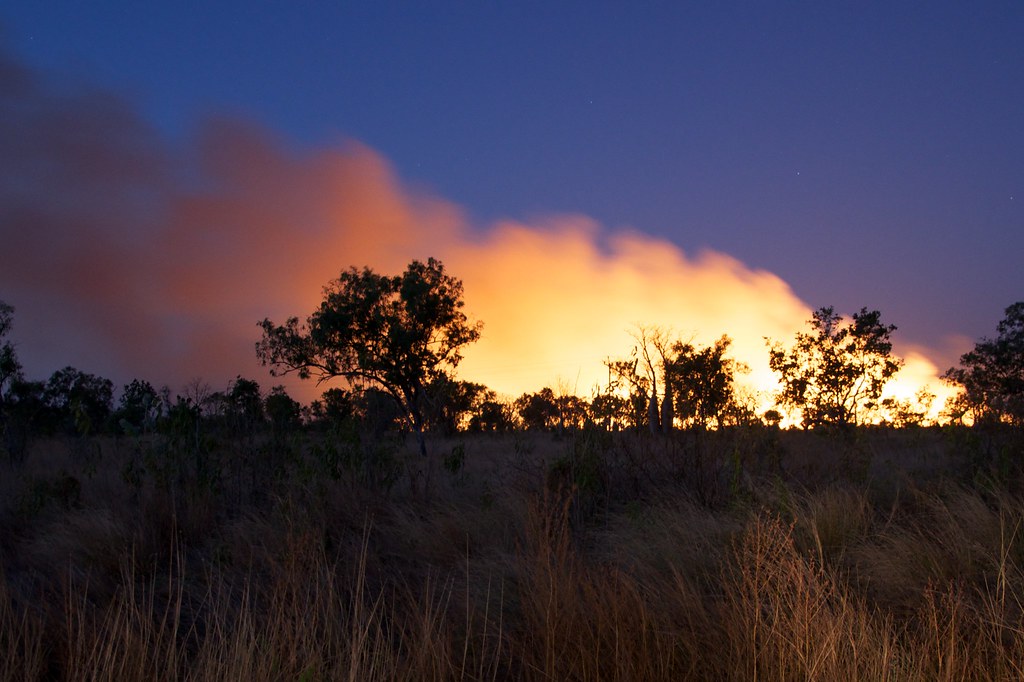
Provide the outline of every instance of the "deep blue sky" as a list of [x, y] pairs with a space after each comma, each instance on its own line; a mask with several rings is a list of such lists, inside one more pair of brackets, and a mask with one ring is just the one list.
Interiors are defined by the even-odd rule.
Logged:
[[1024, 2], [736, 3], [461, 2], [453, 3], [119, 2], [21, 1], [0, 10], [7, 52], [59, 82], [105, 87], [128, 98], [173, 146], [185, 144], [203, 118], [224, 113], [259, 122], [298, 148], [316, 148], [354, 137], [390, 159], [402, 179], [465, 207], [475, 224], [554, 213], [584, 213], [610, 229], [629, 228], [666, 238], [690, 252], [707, 246], [779, 275], [811, 306], [832, 305], [847, 313], [865, 306], [878, 309], [912, 341], [941, 348], [947, 335], [992, 335], [1004, 308], [1024, 295]]

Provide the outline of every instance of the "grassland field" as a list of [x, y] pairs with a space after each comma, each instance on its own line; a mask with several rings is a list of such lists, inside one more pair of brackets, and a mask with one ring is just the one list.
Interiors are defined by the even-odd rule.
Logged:
[[0, 464], [0, 680], [1024, 680], [1024, 438], [1020, 432], [941, 428], [802, 431], [756, 427], [661, 435], [602, 432], [470, 434], [428, 438], [431, 457], [420, 459], [413, 439], [388, 434], [354, 439], [321, 432], [179, 441], [160, 436], [38, 439], [21, 465]]

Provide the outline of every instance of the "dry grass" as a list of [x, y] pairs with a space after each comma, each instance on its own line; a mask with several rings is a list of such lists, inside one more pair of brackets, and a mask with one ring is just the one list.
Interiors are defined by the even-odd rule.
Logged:
[[[973, 483], [936, 469], [922, 479], [919, 453], [906, 453], [920, 480], [910, 486], [891, 439], [853, 444], [869, 471], [883, 450], [891, 479], [828, 474], [826, 463], [809, 463], [809, 438], [797, 443], [795, 458], [758, 470], [756, 455], [735, 459], [736, 440], [724, 441], [721, 457], [698, 478], [687, 471], [686, 441], [557, 438], [529, 435], [466, 438], [467, 468], [455, 475], [435, 470], [431, 499], [400, 485], [386, 493], [296, 472], [260, 503], [239, 506], [201, 489], [175, 498], [147, 485], [136, 495], [120, 477], [127, 448], [108, 447], [91, 475], [77, 465], [73, 451], [52, 443], [23, 470], [5, 478], [0, 503], [0, 680], [64, 679], [113, 680], [687, 680], [1014, 680], [1024, 678], [1024, 498], [1012, 483]], [[80, 482], [80, 497], [64, 500], [59, 490], [66, 475]]]

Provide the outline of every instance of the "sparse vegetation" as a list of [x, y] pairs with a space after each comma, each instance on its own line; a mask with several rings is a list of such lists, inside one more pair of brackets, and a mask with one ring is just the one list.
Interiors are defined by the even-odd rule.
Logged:
[[[591, 401], [547, 389], [506, 404], [484, 386], [434, 376], [422, 421], [408, 420], [401, 404], [377, 386], [337, 387], [304, 408], [277, 386], [265, 394], [255, 381], [238, 377], [221, 393], [195, 380], [177, 397], [137, 380], [126, 387], [115, 411], [109, 382], [67, 367], [46, 384], [25, 382], [9, 346], [0, 406], [7, 450], [0, 490], [0, 679], [221, 680], [648, 680], [1021, 679], [1024, 665], [1024, 432], [1010, 418], [966, 425], [864, 425], [857, 419], [817, 420], [812, 429], [780, 429], [781, 413], [723, 419], [720, 408], [733, 402], [725, 338], [704, 351], [680, 344], [646, 357], [646, 375], [628, 360], [613, 365], [632, 391], [629, 400], [610, 392]], [[659, 368], [664, 392], [679, 402], [644, 420], [644, 402], [653, 405]], [[425, 439], [444, 456], [430, 495], [422, 493], [434, 463], [421, 457]], [[648, 428], [667, 415], [681, 428]], [[711, 377], [713, 393], [686, 385]]]
[[[133, 462], [178, 456], [166, 450], [172, 435], [102, 437], [100, 462], [86, 472], [72, 435], [37, 440], [23, 466], [6, 471], [1, 490], [0, 679], [736, 679], [1018, 679], [1024, 664], [1024, 497], [1019, 470], [980, 465], [953, 433], [966, 428], [864, 429], [850, 435], [741, 426], [704, 434], [704, 471], [695, 470], [695, 446], [681, 433], [668, 435], [588, 429], [563, 433], [459, 434], [433, 444], [450, 455], [430, 502], [413, 493], [411, 478], [422, 464], [411, 438], [386, 446], [398, 474], [384, 487], [358, 455], [326, 465], [322, 450], [329, 442], [359, 452], [358, 435], [301, 428], [287, 457], [265, 449], [278, 442], [269, 428], [249, 444], [210, 426], [202, 476], [187, 449], [171, 473], [143, 465], [134, 479], [123, 474]], [[1023, 462], [1019, 433], [995, 433], [996, 450], [1011, 448]], [[243, 455], [272, 470], [236, 475], [230, 463]]]

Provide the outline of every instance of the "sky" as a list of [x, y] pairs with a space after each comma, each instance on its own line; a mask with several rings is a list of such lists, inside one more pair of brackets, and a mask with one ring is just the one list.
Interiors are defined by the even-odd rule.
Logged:
[[1024, 4], [1017, 2], [704, 3], [84, 2], [8, 2], [0, 14], [0, 296], [16, 308], [13, 336], [27, 374], [38, 379], [67, 364], [125, 382], [136, 376], [174, 387], [199, 376], [217, 387], [239, 374], [274, 383], [255, 361], [256, 321], [308, 315], [319, 302], [321, 287], [351, 264], [396, 274], [413, 258], [439, 257], [465, 284], [467, 313], [484, 322], [484, 337], [467, 354], [460, 373], [512, 395], [558, 383], [585, 395], [602, 376], [601, 358], [628, 355], [635, 324], [660, 325], [705, 344], [727, 332], [758, 385], [770, 381], [764, 337], [787, 341], [821, 305], [849, 314], [865, 307], [882, 311], [914, 383], [931, 383], [980, 337], [993, 335], [1005, 308], [1024, 296]]

